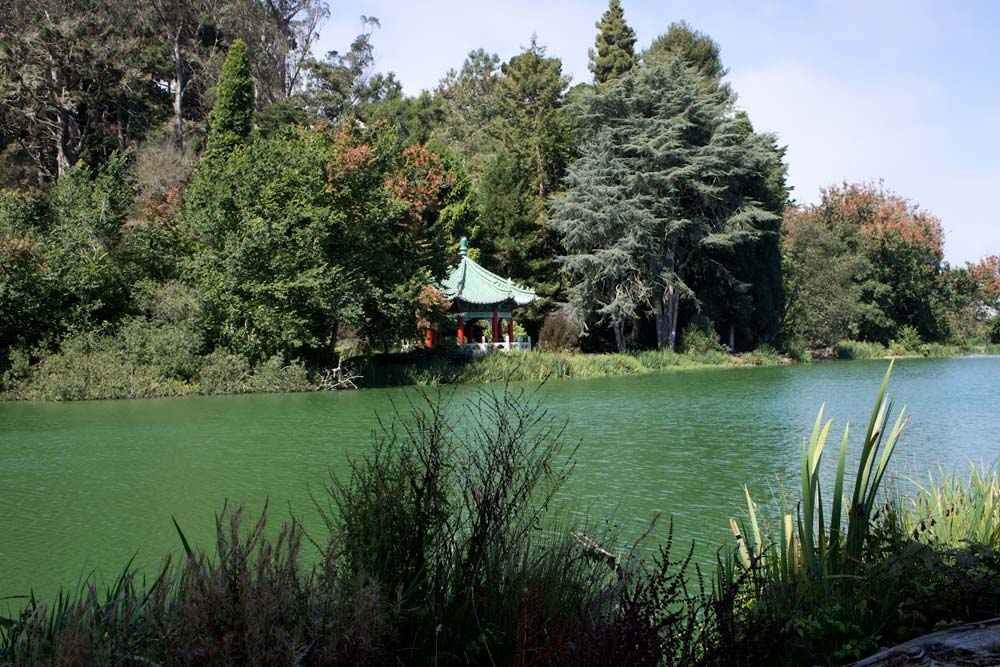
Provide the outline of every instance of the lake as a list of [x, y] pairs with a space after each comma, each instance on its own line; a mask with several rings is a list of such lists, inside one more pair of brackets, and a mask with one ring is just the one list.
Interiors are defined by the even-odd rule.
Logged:
[[[134, 553], [139, 566], [153, 569], [168, 550], [181, 550], [170, 516], [174, 515], [192, 541], [210, 548], [215, 516], [227, 498], [257, 512], [269, 497], [272, 523], [296, 513], [309, 528], [318, 524], [306, 487], [321, 488], [330, 470], [346, 472], [349, 459], [368, 451], [375, 414], [389, 415], [411, 389], [326, 393], [178, 398], [131, 401], [0, 404], [0, 597], [30, 591], [49, 596], [60, 584], [73, 585], [92, 572], [113, 577]], [[627, 535], [637, 535], [655, 513], [674, 517], [677, 538], [697, 539], [712, 550], [729, 539], [728, 518], [740, 512], [744, 482], [761, 502], [786, 484], [795, 485], [801, 447], [822, 402], [834, 423], [831, 450], [837, 446], [846, 420], [857, 426], [850, 446], [857, 448], [887, 361], [857, 361], [783, 367], [702, 369], [638, 376], [552, 381], [538, 393], [550, 413], [568, 421], [568, 438], [580, 441], [576, 469], [562, 496], [593, 518], [615, 517]], [[949, 471], [972, 460], [995, 463], [1000, 447], [1000, 357], [898, 360], [891, 388], [913, 417], [897, 451], [893, 472], [900, 485], [941, 465]], [[456, 387], [456, 401], [473, 394], [476, 387]], [[655, 537], [665, 534], [667, 521], [660, 522]]]

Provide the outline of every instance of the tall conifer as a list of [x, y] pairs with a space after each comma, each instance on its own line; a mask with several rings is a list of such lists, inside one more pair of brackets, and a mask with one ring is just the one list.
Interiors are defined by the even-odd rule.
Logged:
[[242, 40], [236, 39], [230, 47], [219, 79], [217, 97], [209, 119], [209, 133], [207, 150], [211, 152], [228, 150], [244, 142], [251, 132], [254, 104], [252, 75], [246, 45]]
[[[580, 297], [586, 292], [595, 295], [614, 326], [613, 312], [628, 309], [655, 319], [658, 348], [675, 348], [679, 303], [685, 299], [698, 302], [692, 280], [699, 265], [718, 252], [756, 238], [779, 219], [742, 190], [742, 183], [760, 163], [765, 146], [744, 131], [733, 111], [733, 98], [723, 89], [705, 86], [703, 78], [678, 58], [664, 58], [636, 68], [591, 96], [580, 120], [594, 132], [581, 151], [581, 158], [570, 168], [570, 193], [553, 208], [553, 223], [569, 253], [563, 260], [572, 277], [577, 306], [592, 310], [594, 303]], [[723, 278], [729, 279], [727, 267], [718, 266]], [[623, 302], [609, 311], [612, 299]], [[601, 286], [599, 290], [587, 290], [592, 284]]]
[[634, 50], [636, 39], [634, 30], [625, 22], [624, 13], [619, 0], [610, 0], [608, 9], [602, 16], [601, 20], [595, 24], [599, 31], [595, 39], [595, 48], [589, 50], [589, 69], [594, 75], [595, 83], [602, 83], [615, 78], [630, 70], [638, 60]]

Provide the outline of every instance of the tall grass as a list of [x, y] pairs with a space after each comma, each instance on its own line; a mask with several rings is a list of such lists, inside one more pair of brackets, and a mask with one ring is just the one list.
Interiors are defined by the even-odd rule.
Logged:
[[836, 342], [833, 347], [833, 352], [836, 358], [844, 360], [876, 359], [884, 357], [888, 354], [888, 350], [882, 344], [875, 342], [866, 342], [847, 340]]
[[930, 475], [925, 483], [918, 483], [918, 493], [907, 500], [897, 503], [903, 529], [914, 538], [936, 545], [955, 549], [969, 543], [977, 543], [993, 548], [1000, 547], [1000, 484], [997, 464], [992, 468], [970, 464], [967, 476], [949, 474], [939, 467], [938, 476]]
[[[744, 487], [747, 503], [750, 530], [740, 530], [734, 520], [731, 525], [740, 547], [739, 556], [745, 568], [762, 561], [775, 581], [784, 585], [799, 586], [804, 578], [817, 581], [836, 576], [852, 574], [861, 561], [863, 549], [868, 538], [880, 486], [898, 439], [906, 422], [902, 411], [891, 428], [887, 428], [894, 402], [885, 396], [892, 370], [891, 361], [877, 396], [862, 444], [853, 490], [848, 505], [844, 499], [845, 468], [850, 428], [846, 426], [841, 440], [832, 494], [827, 511], [820, 484], [820, 468], [832, 420], [823, 421], [823, 407], [819, 412], [810, 438], [802, 447], [800, 497], [795, 514], [785, 514], [780, 522], [777, 535], [771, 536], [762, 533], [748, 487]], [[743, 538], [744, 532], [753, 537], [752, 541]], [[829, 529], [825, 524], [826, 513], [829, 517]]]

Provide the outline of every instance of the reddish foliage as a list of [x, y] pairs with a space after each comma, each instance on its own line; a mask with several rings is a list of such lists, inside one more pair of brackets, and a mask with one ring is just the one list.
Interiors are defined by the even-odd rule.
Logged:
[[794, 235], [797, 224], [804, 219], [818, 217], [825, 220], [830, 224], [858, 230], [865, 243], [871, 248], [894, 244], [900, 242], [914, 246], [939, 258], [943, 257], [943, 230], [939, 219], [912, 202], [886, 188], [881, 181], [856, 184], [846, 183], [821, 189], [820, 203], [789, 210], [785, 217], [785, 226], [788, 233]]
[[443, 188], [452, 182], [453, 176], [446, 172], [438, 156], [420, 145], [414, 145], [404, 150], [402, 155], [403, 163], [398, 173], [386, 175], [385, 187], [394, 198], [404, 204], [416, 221], [422, 222], [424, 212], [439, 205]]
[[149, 199], [142, 208], [143, 215], [148, 220], [155, 220], [160, 221], [172, 218], [180, 203], [181, 199], [181, 187], [177, 185]]
[[445, 296], [444, 292], [431, 285], [423, 285], [416, 299], [418, 307], [417, 315], [417, 330], [425, 330], [443, 323], [452, 304]]
[[978, 264], [968, 267], [973, 281], [981, 291], [984, 303], [1000, 304], [1000, 256], [993, 255], [983, 258]]
[[346, 177], [369, 168], [373, 165], [376, 159], [376, 152], [374, 147], [361, 141], [355, 134], [342, 127], [332, 131], [331, 135], [334, 158], [327, 166], [327, 177], [332, 184]]

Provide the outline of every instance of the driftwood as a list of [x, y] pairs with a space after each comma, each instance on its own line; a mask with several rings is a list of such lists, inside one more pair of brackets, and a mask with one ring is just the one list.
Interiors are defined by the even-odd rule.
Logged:
[[333, 391], [347, 389], [358, 389], [354, 381], [363, 378], [360, 375], [346, 374], [342, 366], [343, 360], [341, 359], [336, 368], [332, 368], [325, 371], [320, 379], [318, 386], [320, 389]]
[[621, 567], [616, 556], [602, 547], [589, 537], [579, 532], [571, 532], [571, 536], [583, 549], [584, 555], [595, 560], [606, 562], [611, 569], [620, 574], [621, 574]]
[[882, 651], [866, 659], [853, 663], [850, 667], [1000, 667], [1000, 617], [988, 620], [955, 627], [921, 637]]

